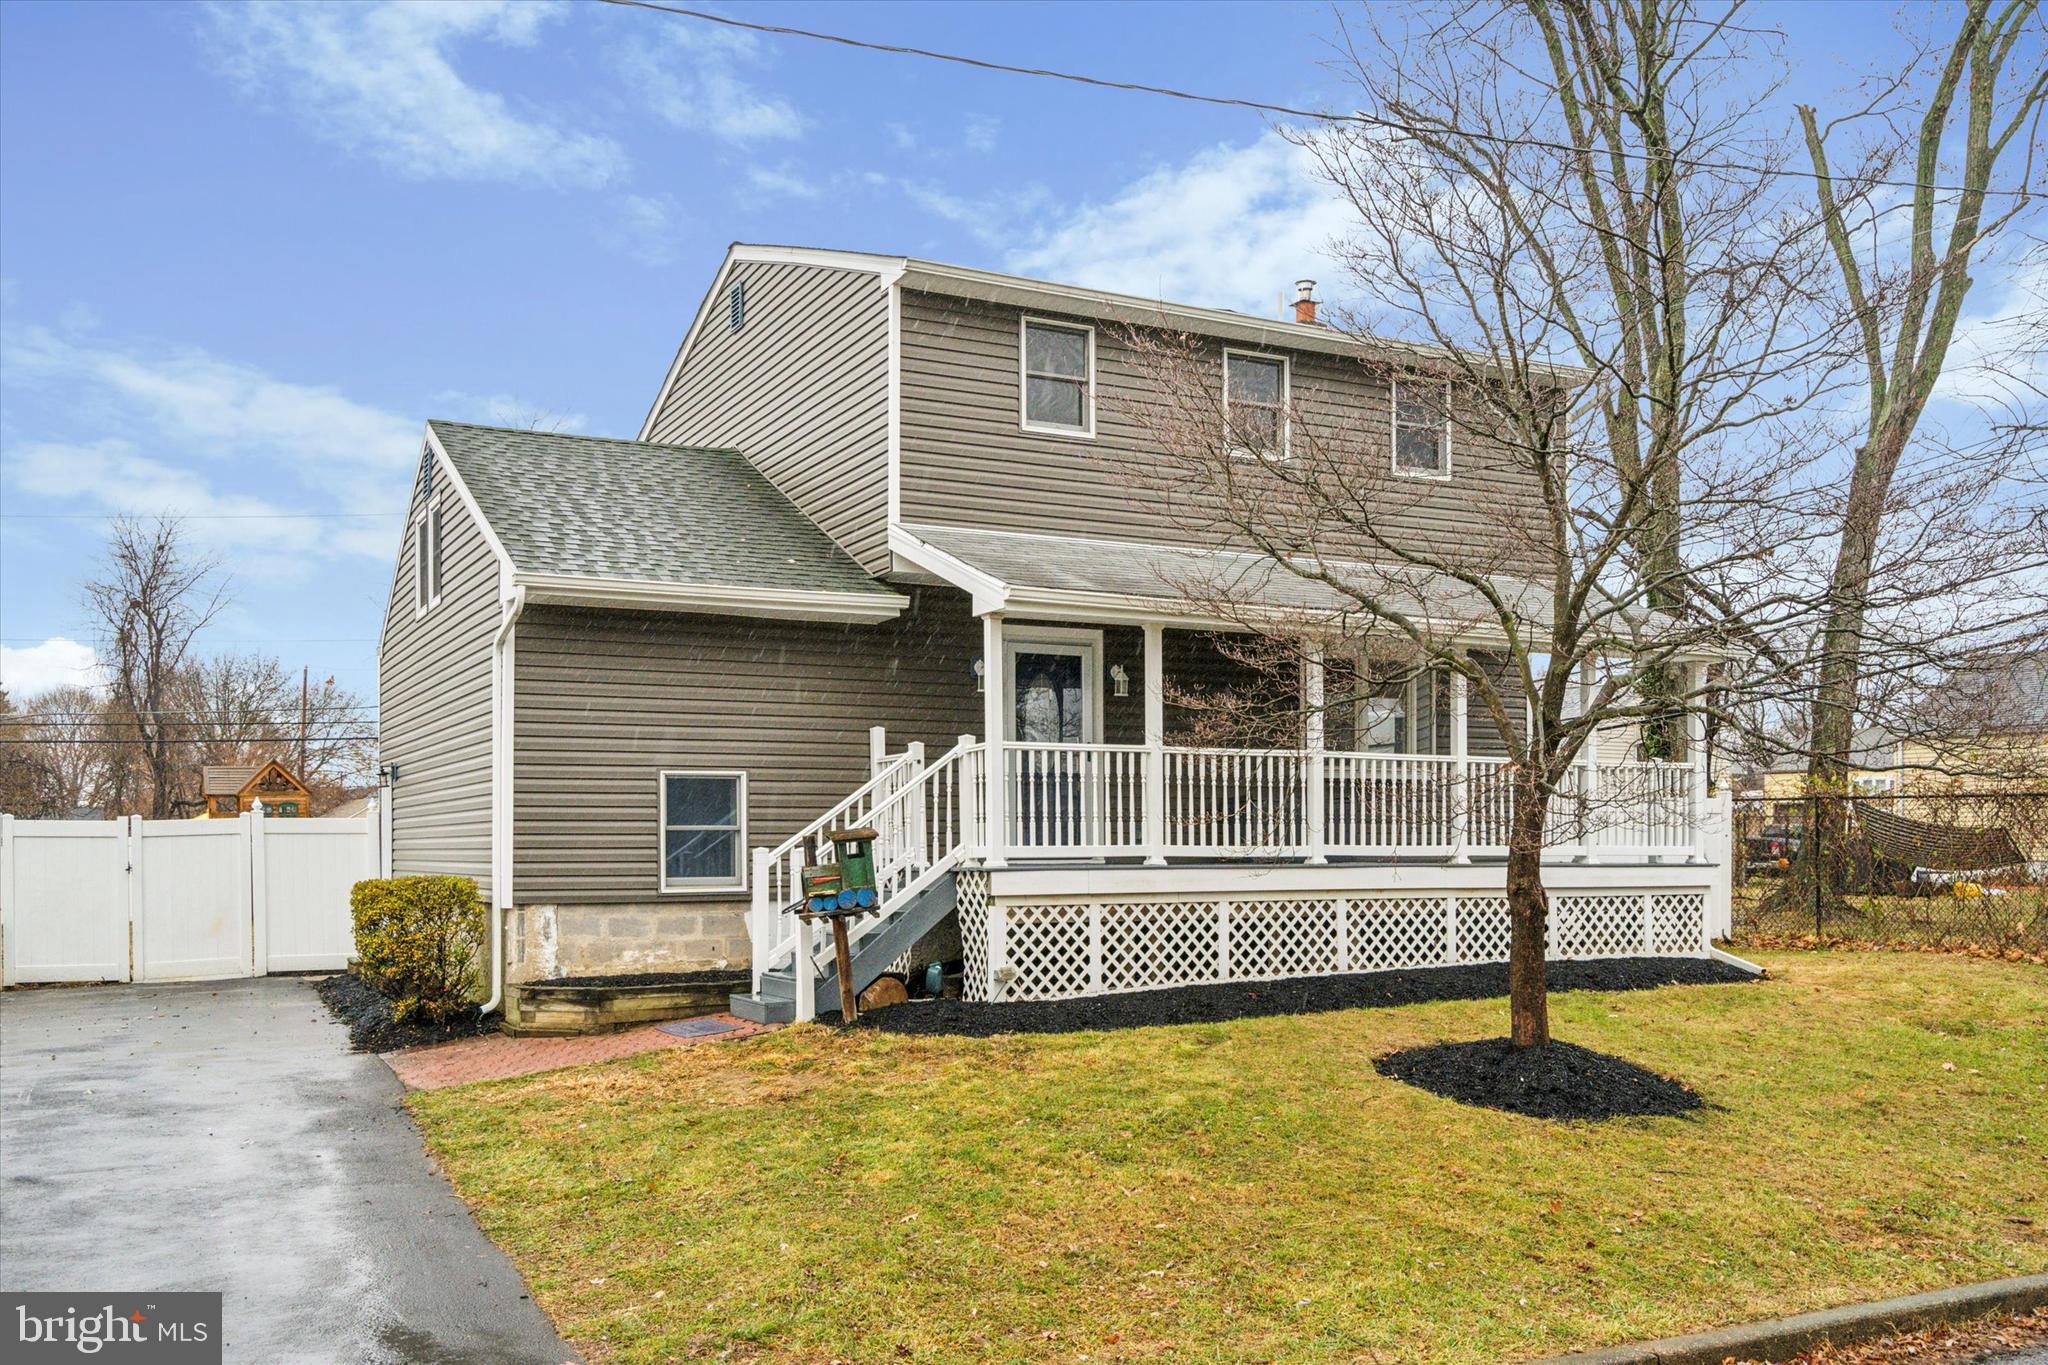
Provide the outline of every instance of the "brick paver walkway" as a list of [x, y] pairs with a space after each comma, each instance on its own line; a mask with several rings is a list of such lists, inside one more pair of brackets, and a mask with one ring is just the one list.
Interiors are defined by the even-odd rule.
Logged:
[[519, 1038], [498, 1034], [419, 1047], [388, 1054], [385, 1059], [408, 1089], [434, 1089], [482, 1080], [514, 1077], [558, 1068], [619, 1059], [658, 1049], [718, 1043], [757, 1035], [773, 1028], [719, 1013], [710, 1017], [737, 1025], [732, 1031], [704, 1037], [675, 1037], [652, 1025], [616, 1033], [558, 1038]]

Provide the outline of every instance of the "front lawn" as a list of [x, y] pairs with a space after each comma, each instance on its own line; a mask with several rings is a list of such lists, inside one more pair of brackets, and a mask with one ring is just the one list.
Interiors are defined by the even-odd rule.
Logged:
[[1505, 1032], [1505, 1001], [1466, 1001], [1103, 1033], [966, 1039], [793, 1028], [745, 1042], [669, 1050], [615, 1063], [417, 1095], [411, 1103], [444, 1167], [565, 1333], [595, 1360], [649, 1361], [698, 1356], [782, 1360], [1485, 1360], [1530, 1356], [2048, 1268], [2048, 973], [2036, 966], [1928, 956], [1767, 954], [1771, 982], [1554, 997], [1556, 1035], [1687, 1080], [1708, 1102], [1696, 1116], [1564, 1125], [1462, 1106], [1376, 1074], [1371, 1060], [1398, 1047]]

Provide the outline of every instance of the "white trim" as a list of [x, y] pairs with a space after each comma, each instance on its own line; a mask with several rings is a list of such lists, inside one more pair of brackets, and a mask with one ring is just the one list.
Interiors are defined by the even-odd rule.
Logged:
[[1440, 384], [1443, 389], [1442, 430], [1440, 442], [1441, 467], [1438, 471], [1404, 468], [1399, 462], [1399, 436], [1402, 425], [1399, 415], [1399, 386], [1402, 381], [1397, 378], [1389, 380], [1390, 449], [1390, 469], [1396, 477], [1446, 482], [1452, 477], [1453, 461], [1452, 423], [1450, 418], [1451, 388], [1450, 381], [1426, 381]]
[[902, 486], [902, 294], [892, 280], [886, 283], [887, 293], [886, 448], [886, 527], [892, 530], [901, 520]]
[[[726, 895], [747, 892], [749, 885], [748, 824], [748, 772], [744, 769], [659, 769], [658, 774], [657, 872], [659, 893], [665, 895]], [[736, 877], [734, 881], [693, 879], [671, 886], [666, 869], [666, 836], [671, 827], [667, 817], [667, 781], [673, 777], [731, 778], [737, 781], [737, 841], [735, 845]], [[724, 828], [720, 826], [678, 826], [677, 828], [701, 829]]]
[[702, 614], [869, 624], [897, 618], [907, 606], [910, 598], [900, 593], [781, 589], [723, 585], [693, 585], [581, 575], [518, 573], [513, 580], [535, 603], [673, 611]]
[[940, 581], [969, 593], [973, 599], [973, 614], [984, 615], [1002, 610], [1010, 589], [1005, 583], [919, 538], [900, 524], [891, 524], [888, 529], [888, 550]]
[[480, 1009], [487, 1014], [501, 1003], [504, 985], [504, 959], [503, 936], [505, 913], [513, 906], [514, 774], [514, 745], [516, 661], [515, 656], [515, 626], [526, 605], [525, 589], [515, 587], [501, 603], [501, 619], [492, 641], [491, 662], [490, 949], [490, 996]]
[[1097, 744], [1103, 731], [1103, 702], [1101, 676], [1104, 632], [1094, 629], [1063, 627], [1009, 625], [1004, 632], [1001, 684], [1004, 742], [1019, 742], [1015, 733], [1016, 685], [1014, 658], [1018, 651], [1078, 656], [1081, 660], [1084, 697], [1084, 733], [1080, 743]]
[[902, 274], [908, 261], [904, 258], [825, 249], [735, 243], [729, 246], [679, 345], [639, 430], [638, 440], [647, 441], [658, 414], [717, 299], [722, 298], [727, 275], [735, 263], [791, 264], [806, 265], [876, 274], [885, 286], [892, 285]]
[[[1178, 863], [1164, 867], [1080, 861], [1015, 865], [989, 871], [991, 897], [1015, 897], [1107, 894], [1166, 897], [1243, 894], [1250, 896], [1297, 891], [1502, 894], [1506, 869], [1501, 859], [1463, 864], [1420, 858], [1393, 862], [1359, 861], [1314, 865], [1302, 861]], [[1711, 891], [1707, 869], [1695, 864], [1634, 862], [1591, 865], [1566, 861], [1547, 850], [1543, 877], [1551, 892], [1596, 893], [1609, 888], [1663, 892], [1685, 890]]]
[[1279, 402], [1277, 411], [1280, 437], [1278, 453], [1263, 453], [1232, 446], [1232, 455], [1237, 458], [1285, 462], [1291, 458], [1291, 358], [1285, 354], [1260, 351], [1224, 345], [1223, 350], [1223, 370], [1222, 393], [1227, 440], [1229, 436], [1230, 387], [1229, 382], [1230, 362], [1233, 356], [1279, 364], [1281, 373]]
[[[1096, 435], [1096, 329], [1090, 324], [1020, 312], [1018, 326], [1019, 427], [1023, 432], [1073, 439], [1094, 440]], [[1028, 415], [1027, 334], [1033, 324], [1050, 329], [1082, 334], [1086, 340], [1085, 421], [1081, 428], [1032, 421]]]
[[491, 550], [500, 570], [501, 597], [509, 595], [514, 568], [511, 558], [483, 513], [452, 460], [447, 455], [429, 422], [424, 437], [435, 453], [437, 481], [442, 472]]
[[408, 524], [408, 534], [414, 559], [414, 572], [410, 588], [413, 620], [417, 621], [425, 617], [433, 605], [427, 559], [426, 530], [433, 499], [429, 499], [411, 518]]

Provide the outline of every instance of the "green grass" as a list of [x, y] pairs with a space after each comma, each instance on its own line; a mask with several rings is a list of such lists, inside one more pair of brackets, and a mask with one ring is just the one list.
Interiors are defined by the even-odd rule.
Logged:
[[1559, 1125], [1457, 1105], [1376, 1075], [1371, 1059], [1406, 1044], [1504, 1033], [1505, 1002], [1466, 1002], [1108, 1033], [970, 1040], [838, 1035], [814, 1028], [414, 1097], [413, 1107], [444, 1167], [565, 1333], [594, 1359], [955, 1360], [1488, 1360], [1537, 1355], [2048, 1268], [2048, 972], [2030, 965], [1933, 956], [1771, 954], [1767, 983], [1553, 998], [1556, 1036], [1629, 1057], [1696, 1086], [1710, 1106], [1693, 1118]]

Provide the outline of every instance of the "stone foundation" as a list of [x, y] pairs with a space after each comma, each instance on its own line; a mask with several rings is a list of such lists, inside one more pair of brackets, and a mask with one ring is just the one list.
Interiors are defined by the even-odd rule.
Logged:
[[666, 902], [634, 904], [561, 905], [521, 906], [506, 913], [507, 981], [521, 982], [568, 976], [746, 967], [751, 963], [745, 903]]

